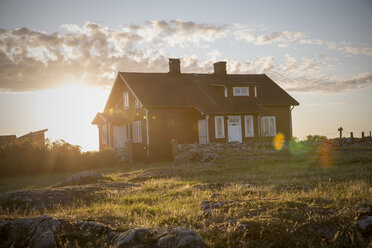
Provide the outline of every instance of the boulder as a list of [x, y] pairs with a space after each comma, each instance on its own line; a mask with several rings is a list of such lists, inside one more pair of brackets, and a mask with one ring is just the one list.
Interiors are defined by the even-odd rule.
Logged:
[[186, 228], [178, 228], [159, 231], [149, 228], [132, 229], [125, 232], [117, 232], [106, 226], [91, 221], [87, 222], [82, 221], [74, 222], [70, 222], [66, 220], [57, 219], [47, 216], [42, 216], [34, 218], [27, 218], [10, 221], [0, 222], [0, 248], [5, 247], [31, 247], [42, 248], [65, 247], [113, 247], [117, 248], [134, 247], [158, 247], [162, 248], [171, 247], [188, 248], [186, 247], [204, 248], [206, 246], [202, 238], [193, 230]]
[[75, 185], [80, 185], [96, 183], [105, 181], [109, 180], [112, 181], [112, 179], [107, 177], [102, 176], [101, 174], [95, 171], [85, 171], [71, 176], [67, 178], [58, 184], [58, 186]]
[[367, 216], [357, 221], [357, 222], [359, 229], [363, 235], [363, 236], [370, 237], [372, 234], [372, 216]]
[[161, 248], [202, 248], [206, 247], [206, 246], [202, 238], [193, 230], [187, 228], [183, 228], [179, 227], [172, 230], [163, 232], [157, 243], [157, 246]]
[[193, 160], [194, 156], [192, 152], [183, 152], [181, 153], [180, 153], [176, 156], [174, 158], [174, 162], [176, 165], [185, 164], [191, 163]]
[[54, 233], [60, 224], [60, 221], [48, 216], [42, 216], [34, 218], [29, 218], [21, 219], [13, 221], [8, 221], [0, 223], [0, 247], [24, 247], [47, 248], [51, 248], [56, 247], [56, 245]]
[[126, 183], [105, 183], [103, 184], [93, 184], [81, 186], [70, 186], [54, 188], [41, 189], [12, 191], [0, 195], [0, 207], [4, 209], [15, 210], [36, 209], [40, 210], [46, 208], [50, 208], [56, 205], [67, 205], [79, 201], [85, 201], [99, 197], [100, 193], [104, 193], [104, 191], [109, 190], [119, 191], [129, 187], [134, 187], [139, 185]]

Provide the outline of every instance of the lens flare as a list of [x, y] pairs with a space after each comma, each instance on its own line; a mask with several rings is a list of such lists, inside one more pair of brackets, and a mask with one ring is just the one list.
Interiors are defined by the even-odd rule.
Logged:
[[274, 148], [277, 150], [281, 150], [283, 147], [285, 140], [285, 138], [283, 134], [281, 133], [279, 133], [274, 137], [273, 142]]

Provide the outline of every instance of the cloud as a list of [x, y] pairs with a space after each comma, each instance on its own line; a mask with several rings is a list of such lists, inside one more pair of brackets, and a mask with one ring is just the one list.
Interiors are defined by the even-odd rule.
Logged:
[[[206, 73], [211, 72], [215, 61], [222, 58], [222, 52], [216, 49], [204, 49], [209, 45], [220, 39], [231, 37], [257, 45], [275, 45], [281, 47], [297, 44], [307, 44], [324, 45], [328, 48], [349, 54], [359, 55], [364, 54], [372, 57], [372, 49], [366, 46], [360, 47], [344, 42], [327, 42], [311, 39], [303, 32], [291, 31], [273, 32], [257, 34], [259, 30], [239, 24], [227, 25], [214, 25], [176, 20], [165, 21], [161, 20], [156, 20], [134, 25], [123, 25], [117, 29], [109, 28], [93, 22], [88, 22], [81, 26], [73, 24], [61, 24], [61, 32], [49, 33], [31, 30], [26, 28], [5, 30], [0, 28], [0, 91], [25, 91], [52, 88], [65, 83], [77, 82], [100, 86], [107, 86], [112, 84], [114, 77], [118, 71], [167, 72], [167, 63], [169, 47], [176, 46], [188, 51], [190, 47], [206, 50], [204, 60], [194, 54], [182, 56], [182, 71]], [[299, 58], [286, 54], [283, 63], [279, 64], [274, 56], [259, 56], [252, 60], [240, 61], [226, 58], [229, 73], [266, 73], [286, 89], [294, 91], [313, 91], [334, 92], [357, 89], [371, 86], [370, 74], [362, 74], [344, 79], [327, 76], [327, 70], [330, 65], [328, 58], [320, 54], [309, 57]]]

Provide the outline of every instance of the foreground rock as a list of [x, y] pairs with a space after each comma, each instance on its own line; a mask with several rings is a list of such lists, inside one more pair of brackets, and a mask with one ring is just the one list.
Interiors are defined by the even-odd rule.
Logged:
[[134, 229], [123, 232], [118, 232], [114, 231], [108, 227], [94, 222], [78, 222], [72, 223], [65, 220], [60, 220], [47, 216], [42, 216], [34, 218], [28, 218], [11, 221], [0, 222], [0, 248], [5, 247], [34, 247], [38, 248], [45, 247], [116, 247], [157, 247], [161, 248], [180, 247], [187, 248], [189, 247], [202, 248], [206, 246], [202, 238], [193, 230], [186, 228], [178, 228], [160, 231], [153, 230], [148, 228]]
[[137, 184], [119, 183], [102, 183], [100, 184], [96, 184], [80, 186], [69, 186], [63, 187], [42, 189], [30, 190], [22, 190], [9, 192], [5, 193], [0, 196], [0, 206], [4, 209], [16, 210], [35, 209], [40, 210], [46, 208], [50, 208], [56, 205], [68, 205], [74, 203], [96, 199], [107, 191], [118, 191], [126, 189], [126, 188], [138, 186]]

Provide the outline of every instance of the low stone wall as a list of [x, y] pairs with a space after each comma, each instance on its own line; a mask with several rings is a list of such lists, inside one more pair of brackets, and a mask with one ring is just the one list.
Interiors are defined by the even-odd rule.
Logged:
[[190, 144], [177, 144], [178, 152], [187, 152], [208, 151], [214, 152], [221, 151], [238, 150], [247, 151], [256, 148], [273, 148], [273, 144], [272, 141], [250, 141], [242, 143], [237, 142], [223, 143], [218, 143], [200, 144], [196, 143]]

